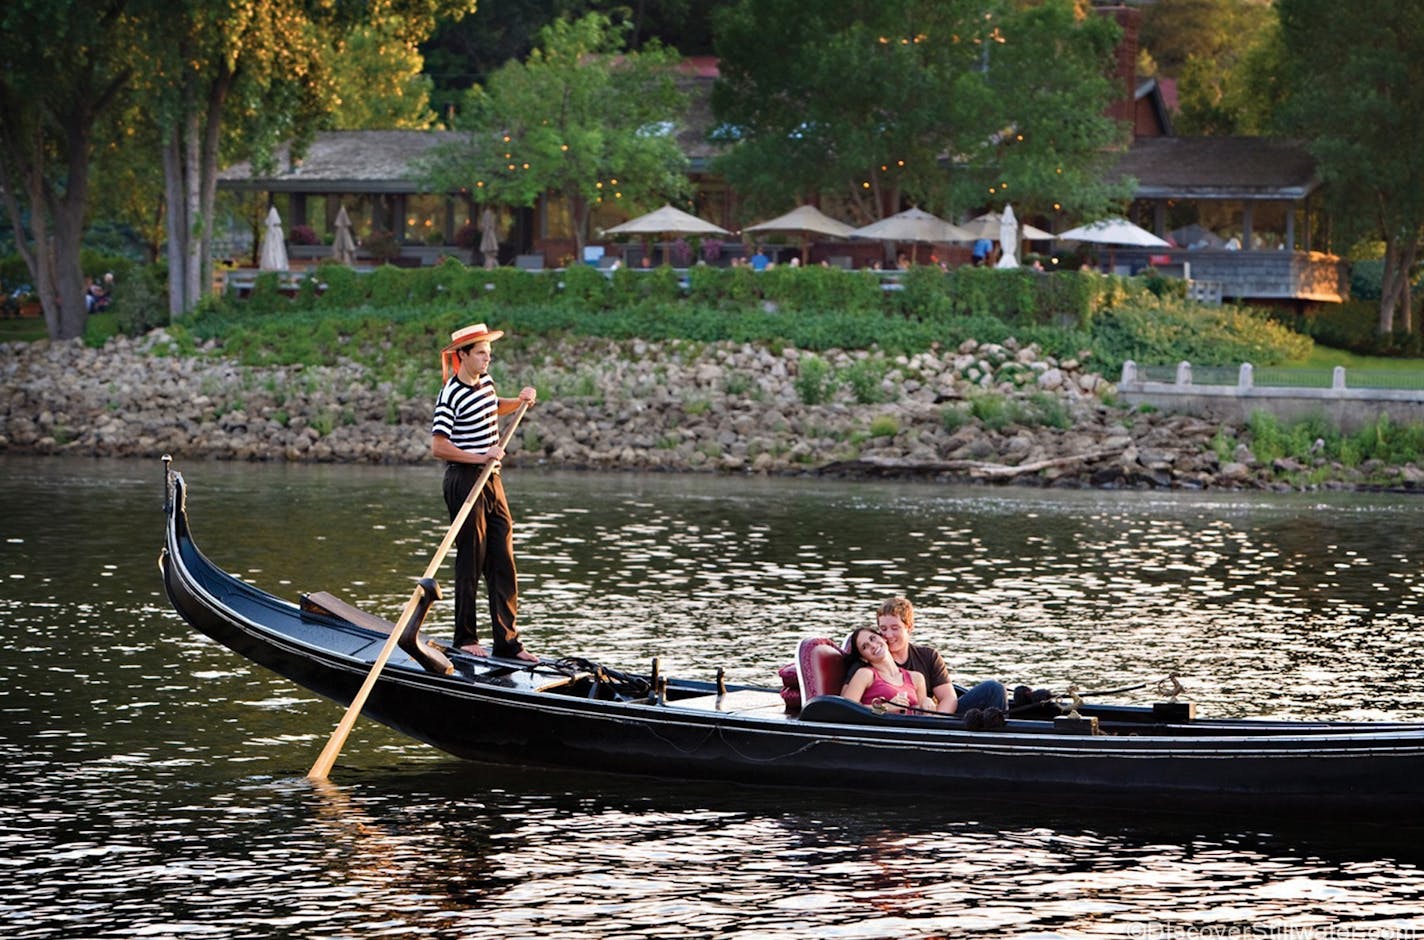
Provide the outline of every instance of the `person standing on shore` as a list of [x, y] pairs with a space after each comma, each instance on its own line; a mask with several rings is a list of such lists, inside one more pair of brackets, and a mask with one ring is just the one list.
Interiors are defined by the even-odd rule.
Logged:
[[477, 635], [477, 588], [481, 575], [486, 581], [494, 656], [537, 662], [539, 658], [524, 649], [517, 632], [518, 587], [513, 545], [513, 519], [505, 497], [498, 464], [505, 454], [499, 440], [498, 416], [515, 412], [523, 401], [532, 405], [538, 396], [534, 387], [524, 387], [517, 398], [499, 398], [487, 370], [492, 357], [492, 343], [505, 334], [479, 323], [455, 331], [442, 353], [442, 367], [445, 381], [435, 406], [432, 430], [432, 454], [446, 463], [442, 491], [453, 522], [486, 464], [496, 464], [456, 539], [454, 616], [455, 620], [454, 647], [478, 656], [486, 655]]

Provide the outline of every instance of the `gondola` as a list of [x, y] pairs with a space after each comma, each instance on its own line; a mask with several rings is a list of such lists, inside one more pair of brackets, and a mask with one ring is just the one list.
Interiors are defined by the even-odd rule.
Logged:
[[[802, 706], [788, 710], [780, 689], [632, 673], [580, 658], [519, 662], [447, 651], [448, 672], [436, 670], [409, 643], [392, 653], [361, 714], [452, 755], [479, 761], [804, 788], [833, 787], [916, 793], [950, 802], [957, 797], [1198, 812], [1337, 815], [1393, 822], [1424, 819], [1424, 722], [1340, 722], [1200, 718], [1189, 703], [1171, 701], [1143, 707], [1084, 703], [1068, 715], [1057, 701], [1041, 702], [994, 727], [975, 729], [960, 718], [921, 714], [889, 714], [820, 692], [814, 675], [833, 647], [829, 641], [807, 639], [798, 657]], [[177, 612], [195, 628], [240, 655], [336, 703], [351, 703], [393, 627], [320, 592], [289, 601], [267, 593], [218, 568], [201, 553], [189, 531], [184, 477], [170, 466], [165, 472], [166, 542], [159, 560], [166, 591]]]

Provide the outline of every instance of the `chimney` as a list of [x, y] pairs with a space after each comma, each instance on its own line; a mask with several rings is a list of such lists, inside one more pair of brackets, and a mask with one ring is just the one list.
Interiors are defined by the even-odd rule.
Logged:
[[1118, 92], [1108, 110], [1109, 116], [1116, 120], [1132, 123], [1135, 117], [1135, 100], [1137, 84], [1136, 65], [1139, 47], [1139, 32], [1142, 13], [1137, 7], [1120, 4], [1094, 6], [1094, 12], [1098, 15], [1111, 17], [1117, 22], [1122, 32], [1120, 41], [1115, 51], [1113, 82]]

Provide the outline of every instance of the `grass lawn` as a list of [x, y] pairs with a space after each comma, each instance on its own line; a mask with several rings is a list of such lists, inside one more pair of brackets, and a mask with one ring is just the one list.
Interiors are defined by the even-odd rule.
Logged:
[[1285, 364], [1289, 368], [1329, 369], [1340, 365], [1351, 371], [1392, 372], [1411, 372], [1424, 373], [1424, 358], [1402, 358], [1359, 355], [1322, 346], [1317, 344], [1309, 356], [1302, 360]]
[[[18, 317], [0, 319], [0, 343], [11, 342], [29, 342], [46, 338], [48, 334], [43, 317]], [[116, 316], [112, 313], [91, 314], [87, 321], [85, 341], [89, 346], [100, 347], [111, 336], [115, 335], [117, 331]]]

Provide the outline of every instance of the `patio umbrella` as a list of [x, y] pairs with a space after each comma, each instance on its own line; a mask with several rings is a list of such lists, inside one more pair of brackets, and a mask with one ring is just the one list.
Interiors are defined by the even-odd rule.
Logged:
[[496, 228], [497, 222], [496, 217], [491, 209], [485, 208], [482, 213], [480, 226], [482, 234], [479, 248], [484, 258], [484, 268], [489, 269], [497, 268], [499, 244]]
[[1170, 247], [1168, 242], [1123, 218], [1113, 217], [1068, 230], [1057, 235], [1058, 240], [1096, 243], [1109, 246], [1109, 270], [1115, 269], [1115, 258], [1113, 249], [1117, 246], [1142, 247]]
[[838, 238], [849, 238], [854, 231], [852, 226], [827, 216], [814, 206], [803, 205], [779, 217], [744, 228], [745, 233], [783, 233], [800, 235], [802, 239], [802, 260], [807, 262], [810, 243], [816, 235]]
[[669, 205], [665, 205], [657, 210], [605, 230], [606, 235], [730, 235], [727, 230]]
[[1001, 268], [1017, 268], [1019, 264], [1017, 257], [1019, 242], [1019, 226], [1011, 206], [1007, 203], [1001, 218], [999, 237], [1002, 253], [996, 267]]
[[346, 210], [343, 204], [339, 209], [334, 225], [335, 233], [332, 248], [332, 257], [337, 263], [349, 266], [354, 265], [356, 253], [356, 245], [351, 232], [351, 224]]
[[259, 269], [265, 271], [288, 271], [289, 263], [282, 228], [282, 222], [274, 205], [269, 210], [260, 246], [259, 261]]
[[[990, 211], [958, 225], [975, 239], [986, 238], [993, 240], [999, 240], [1002, 214]], [[1020, 240], [1037, 241], [1055, 239], [1052, 233], [1028, 224], [1020, 222]]]
[[1170, 247], [1166, 241], [1123, 218], [1116, 217], [1101, 220], [1060, 233], [1056, 236], [1059, 240], [1088, 242], [1116, 246], [1149, 247]]
[[656, 237], [674, 235], [731, 235], [727, 230], [669, 205], [665, 205], [655, 211], [604, 230], [605, 235], [639, 235]]
[[918, 208], [914, 207], [854, 230], [852, 236], [890, 242], [910, 242], [916, 244], [928, 244], [972, 241], [970, 235], [963, 229]]

